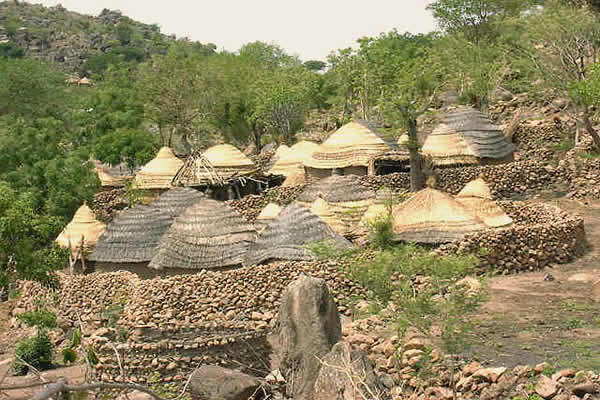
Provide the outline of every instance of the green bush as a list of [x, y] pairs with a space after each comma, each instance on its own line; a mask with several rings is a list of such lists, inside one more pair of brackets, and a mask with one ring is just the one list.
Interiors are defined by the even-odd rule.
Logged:
[[372, 243], [376, 248], [381, 249], [386, 249], [392, 247], [394, 243], [393, 220], [390, 212], [389, 214], [376, 218], [375, 220], [369, 223], [369, 225], [372, 235]]
[[18, 360], [21, 360], [39, 370], [45, 370], [51, 367], [52, 363], [53, 345], [46, 331], [42, 329], [35, 336], [19, 341], [15, 349], [15, 358], [16, 360], [13, 365], [13, 370], [16, 375], [25, 375], [28, 371], [29, 367]]
[[41, 328], [55, 328], [57, 325], [57, 319], [56, 314], [44, 309], [36, 311], [29, 311], [19, 314], [17, 317], [18, 320], [29, 326], [35, 326]]

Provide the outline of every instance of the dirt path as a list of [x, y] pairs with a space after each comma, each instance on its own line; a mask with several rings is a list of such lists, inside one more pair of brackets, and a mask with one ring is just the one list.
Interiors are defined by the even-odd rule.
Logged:
[[476, 325], [473, 335], [475, 345], [471, 352], [474, 358], [497, 365], [511, 366], [549, 361], [555, 363], [557, 367], [568, 367], [600, 370], [600, 304], [593, 299], [591, 289], [593, 283], [600, 279], [600, 203], [585, 205], [567, 200], [552, 201], [561, 208], [584, 215], [587, 238], [591, 248], [583, 257], [567, 265], [559, 265], [537, 272], [494, 278], [488, 282], [489, 296], [479, 313], [474, 318]]

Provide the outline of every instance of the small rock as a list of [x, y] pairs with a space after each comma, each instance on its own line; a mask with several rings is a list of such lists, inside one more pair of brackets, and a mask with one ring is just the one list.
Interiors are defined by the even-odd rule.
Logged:
[[534, 367], [534, 371], [537, 373], [541, 373], [550, 366], [550, 364], [546, 362], [541, 362], [543, 363], [538, 364]]
[[565, 369], [557, 372], [552, 375], [552, 379], [556, 381], [564, 377], [572, 377], [575, 375], [575, 371], [572, 369]]
[[497, 382], [498, 378], [503, 375], [506, 371], [507, 369], [503, 367], [499, 368], [487, 368], [481, 369], [477, 371], [472, 375], [475, 377], [480, 377], [488, 381], [493, 383]]
[[474, 373], [482, 368], [481, 364], [477, 362], [473, 362], [463, 367], [462, 371], [464, 376], [469, 376], [474, 374]]
[[571, 389], [571, 392], [577, 396], [582, 397], [587, 394], [593, 394], [598, 392], [599, 390], [597, 386], [592, 383], [584, 383], [576, 385]]
[[550, 399], [555, 396], [558, 392], [559, 388], [559, 384], [546, 376], [542, 374], [539, 378], [537, 383], [535, 387], [535, 392], [540, 396], [545, 399]]
[[193, 399], [206, 400], [246, 400], [255, 392], [260, 385], [260, 381], [256, 378], [240, 372], [216, 366], [210, 366], [204, 365], [194, 372], [190, 380], [189, 387]]

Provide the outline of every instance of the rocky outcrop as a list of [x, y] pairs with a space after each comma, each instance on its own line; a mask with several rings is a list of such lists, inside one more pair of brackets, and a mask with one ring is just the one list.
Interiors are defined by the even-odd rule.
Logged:
[[259, 379], [249, 375], [236, 371], [216, 366], [206, 366], [201, 367], [192, 374], [189, 384], [189, 389], [193, 400], [247, 400], [254, 394], [258, 392], [261, 383]]
[[377, 377], [374, 372], [370, 361], [367, 357], [366, 353], [346, 342], [338, 342], [327, 355], [323, 358], [322, 363], [315, 385], [315, 393], [314, 400], [361, 400], [366, 398], [383, 399], [383, 391]]
[[[95, 17], [72, 12], [59, 5], [55, 7], [47, 7], [37, 4], [31, 4], [24, 2], [6, 1], [0, 3], [0, 42], [6, 42], [23, 49], [25, 55], [55, 63], [67, 72], [82, 74], [87, 76], [91, 73], [86, 68], [87, 61], [93, 57], [112, 55], [106, 58], [113, 61], [121, 57], [140, 60], [161, 52], [177, 39], [173, 36], [161, 34], [158, 25], [143, 24], [123, 15], [118, 11], [104, 9], [99, 16]], [[205, 45], [207, 52], [215, 49], [214, 45]]]
[[279, 338], [281, 350], [280, 370], [288, 384], [287, 389], [288, 394], [299, 400], [312, 400], [314, 395], [314, 385], [321, 367], [321, 360], [339, 340], [341, 336], [341, 325], [338, 312], [325, 281], [307, 276], [302, 276], [290, 284], [284, 293], [280, 310], [280, 327]]

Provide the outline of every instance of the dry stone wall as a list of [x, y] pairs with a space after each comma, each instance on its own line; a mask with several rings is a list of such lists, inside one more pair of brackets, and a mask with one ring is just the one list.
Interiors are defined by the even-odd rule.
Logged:
[[283, 290], [302, 273], [326, 280], [341, 313], [351, 313], [348, 305], [351, 299], [366, 296], [365, 290], [356, 282], [346, 278], [336, 262], [282, 262], [221, 272], [203, 271], [195, 275], [180, 276], [163, 279], [143, 280], [128, 272], [84, 275], [60, 275], [61, 288], [56, 291], [44, 289], [37, 283], [24, 282], [21, 287], [23, 294], [14, 314], [35, 308], [40, 298], [56, 311], [62, 325], [77, 326], [81, 317], [85, 333], [91, 334], [100, 358], [98, 373], [106, 379], [117, 379], [121, 374], [114, 352], [118, 351], [129, 380], [146, 382], [157, 370], [164, 381], [177, 380], [195, 368], [198, 363], [208, 363], [244, 369], [249, 372], [265, 369], [264, 361], [269, 359], [270, 348], [266, 337], [273, 327]]
[[440, 247], [437, 251], [441, 254], [468, 253], [480, 254], [482, 271], [494, 271], [506, 273], [539, 269], [554, 263], [564, 264], [570, 261], [585, 250], [586, 243], [583, 219], [577, 215], [570, 214], [556, 207], [545, 204], [534, 204], [518, 202], [501, 202], [500, 204], [513, 219], [514, 224], [506, 228], [485, 231], [467, 236], [462, 240]]

